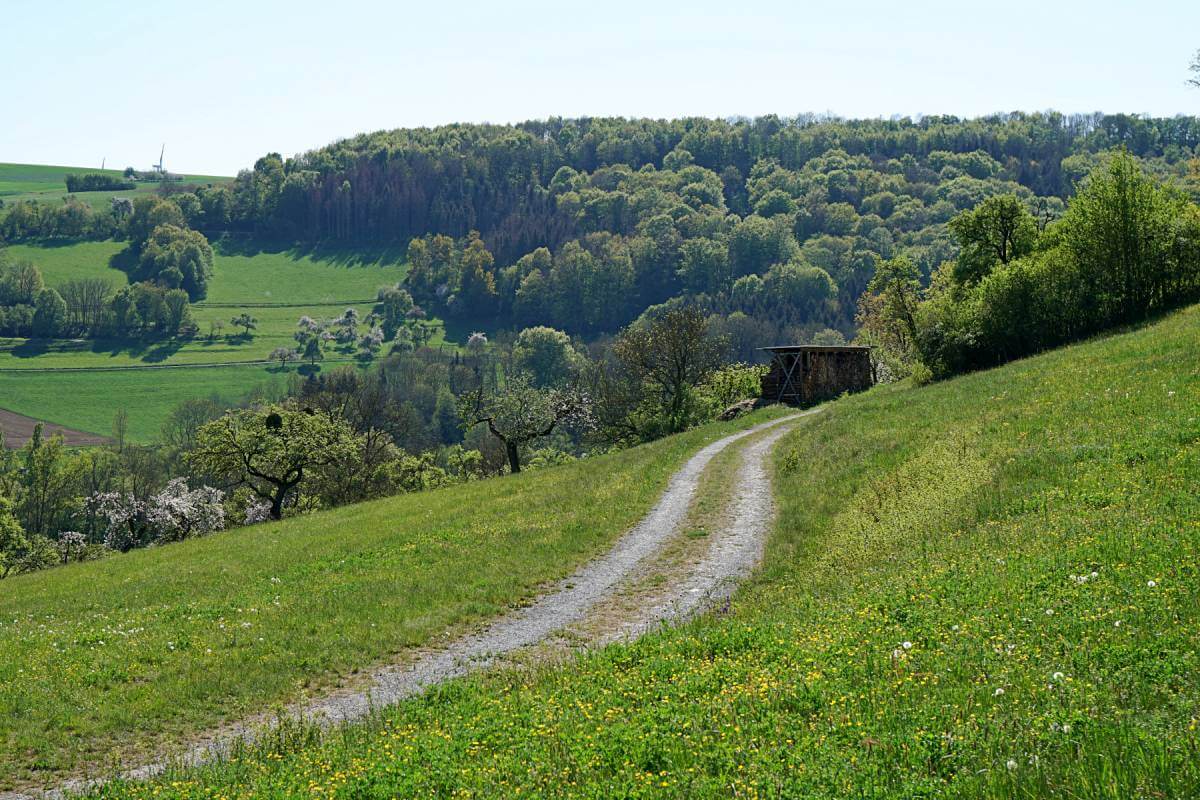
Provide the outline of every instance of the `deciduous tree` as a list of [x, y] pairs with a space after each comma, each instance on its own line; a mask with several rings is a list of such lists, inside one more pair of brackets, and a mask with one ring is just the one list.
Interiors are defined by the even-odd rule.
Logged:
[[198, 471], [225, 479], [230, 486], [246, 486], [259, 498], [270, 503], [270, 517], [277, 520], [281, 518], [285, 501], [310, 477], [352, 455], [359, 444], [358, 438], [345, 421], [326, 414], [283, 406], [268, 406], [235, 411], [202, 426], [196, 434], [196, 447], [186, 458]]
[[481, 387], [460, 397], [459, 415], [466, 430], [484, 423], [492, 435], [504, 445], [511, 473], [519, 473], [521, 469], [521, 448], [538, 439], [550, 435], [558, 426], [571, 422], [588, 425], [590, 420], [589, 405], [585, 396], [576, 389], [539, 388], [531, 384], [526, 376], [516, 373], [509, 375], [502, 388], [491, 391]]

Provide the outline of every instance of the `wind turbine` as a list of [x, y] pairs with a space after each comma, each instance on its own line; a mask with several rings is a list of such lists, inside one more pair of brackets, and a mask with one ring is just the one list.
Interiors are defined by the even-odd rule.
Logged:
[[164, 173], [163, 164], [163, 155], [165, 152], [165, 143], [164, 143], [160, 152], [160, 157], [157, 164], [152, 165], [153, 167], [160, 175]]

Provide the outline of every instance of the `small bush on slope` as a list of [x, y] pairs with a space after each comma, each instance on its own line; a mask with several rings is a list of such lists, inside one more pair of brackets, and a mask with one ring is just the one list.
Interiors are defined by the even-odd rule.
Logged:
[[224, 764], [175, 775], [158, 784], [110, 786], [106, 796], [482, 796], [875, 797], [1184, 797], [1200, 793], [1196, 708], [1200, 695], [1200, 601], [1195, 594], [1200, 538], [1200, 372], [1193, 356], [1200, 345], [1200, 308], [1191, 308], [1156, 325], [915, 391], [895, 386], [838, 402], [786, 439], [777, 452], [781, 514], [764, 573], [725, 614], [581, 658], [571, 669], [504, 673], [450, 685], [319, 742], [306, 731], [288, 731]]

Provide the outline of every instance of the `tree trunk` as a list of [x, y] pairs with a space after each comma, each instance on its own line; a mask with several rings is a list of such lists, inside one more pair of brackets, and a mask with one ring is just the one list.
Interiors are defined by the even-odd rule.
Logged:
[[518, 447], [516, 443], [506, 440], [505, 444], [511, 472], [515, 474], [520, 472], [520, 463]]
[[282, 517], [282, 506], [288, 489], [284, 487], [278, 489], [274, 494], [271, 502], [270, 517], [274, 520], [280, 520]]

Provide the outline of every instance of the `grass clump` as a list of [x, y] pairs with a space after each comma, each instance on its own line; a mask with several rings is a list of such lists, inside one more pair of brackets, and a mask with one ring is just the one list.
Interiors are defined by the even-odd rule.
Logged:
[[324, 739], [302, 729], [287, 731], [220, 764], [173, 774], [157, 784], [113, 784], [109, 797], [459, 796], [702, 797], [1192, 797], [1200, 793], [1200, 753], [1196, 731], [1200, 692], [1200, 600], [1195, 591], [1200, 551], [1200, 367], [1200, 308], [1191, 308], [1152, 326], [917, 390], [897, 385], [839, 401], [786, 438], [776, 452], [780, 517], [763, 572], [724, 614], [585, 656], [569, 669], [494, 674], [454, 683]]

